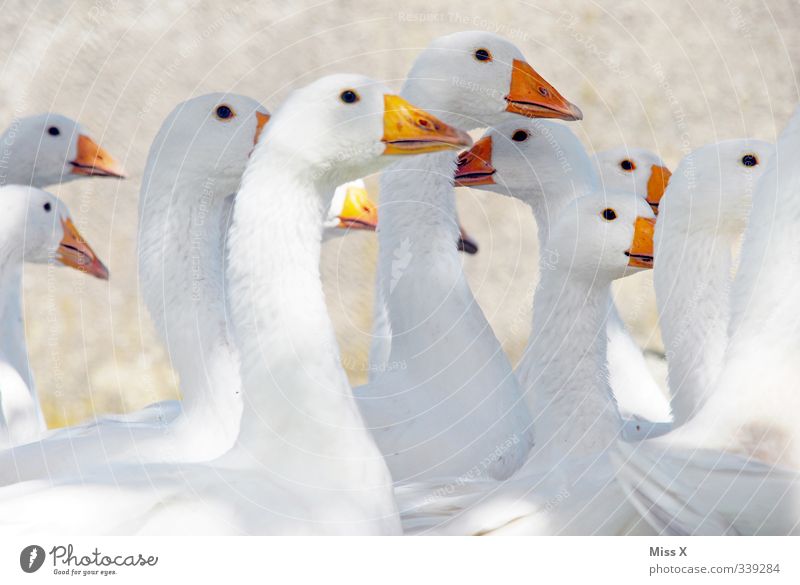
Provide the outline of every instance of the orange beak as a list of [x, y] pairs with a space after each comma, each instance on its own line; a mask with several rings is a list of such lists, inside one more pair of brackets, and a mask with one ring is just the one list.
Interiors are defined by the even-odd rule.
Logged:
[[475, 143], [471, 149], [461, 154], [458, 159], [458, 165], [455, 176], [455, 182], [457, 186], [474, 186], [494, 184], [493, 176], [496, 171], [491, 163], [492, 159], [492, 136], [485, 136]]
[[660, 201], [666, 189], [671, 176], [671, 172], [666, 167], [657, 165], [651, 166], [651, 174], [647, 184], [647, 195], [646, 200], [653, 210], [654, 214], [658, 214]]
[[478, 253], [479, 249], [477, 242], [468, 235], [463, 226], [459, 225], [459, 238], [457, 244], [457, 249], [460, 251], [470, 255], [474, 255]]
[[256, 130], [253, 143], [257, 144], [259, 138], [262, 132], [265, 125], [270, 119], [270, 114], [256, 110], [255, 114], [257, 119], [257, 123]]
[[459, 150], [472, 144], [472, 140], [466, 132], [448, 125], [426, 112], [417, 108], [402, 98], [396, 95], [384, 95], [384, 133], [382, 140], [386, 146], [383, 154], [392, 155], [415, 154], [427, 153], [448, 150]]
[[64, 265], [89, 274], [103, 280], [108, 280], [109, 272], [80, 234], [70, 218], [61, 221], [64, 234], [59, 246], [57, 260]]
[[581, 110], [567, 100], [526, 62], [514, 59], [513, 63], [510, 90], [506, 98], [507, 104], [506, 111], [532, 118], [555, 118], [567, 121], [581, 120], [583, 116]]
[[635, 221], [633, 240], [631, 247], [625, 253], [629, 258], [628, 266], [640, 268], [649, 269], [653, 267], [654, 255], [654, 248], [653, 239], [656, 219], [637, 217]]
[[69, 163], [72, 165], [72, 174], [91, 176], [97, 176], [121, 178], [125, 178], [126, 176], [124, 169], [106, 150], [101, 147], [86, 135], [82, 134], [78, 136], [76, 158]]
[[338, 217], [339, 221], [338, 227], [344, 229], [359, 229], [375, 231], [378, 223], [378, 210], [377, 206], [370, 198], [366, 189], [355, 185], [349, 185], [347, 189], [344, 202], [341, 213]]

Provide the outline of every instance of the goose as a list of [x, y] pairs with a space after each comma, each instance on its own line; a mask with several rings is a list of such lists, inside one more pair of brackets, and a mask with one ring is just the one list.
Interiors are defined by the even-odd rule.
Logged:
[[537, 442], [524, 466], [506, 481], [476, 480], [454, 480], [401, 485], [396, 489], [407, 531], [449, 534], [618, 534], [638, 530], [641, 519], [615, 482], [607, 453], [621, 435], [622, 424], [607, 377], [606, 322], [609, 314], [611, 281], [652, 266], [654, 215], [646, 201], [629, 193], [592, 191], [569, 202], [550, 225], [546, 246], [554, 261], [543, 271], [536, 295], [530, 359], [525, 373], [537, 382], [530, 402], [539, 414], [535, 419]]
[[[457, 236], [453, 179], [456, 154], [442, 153], [396, 163], [381, 175], [381, 216], [379, 224], [378, 297], [386, 302], [391, 340], [388, 367], [355, 391], [363, 414], [396, 481], [418, 480], [443, 475], [480, 474], [495, 478], [507, 477], [522, 463], [532, 444], [531, 420], [510, 365], [468, 285], [457, 250], [451, 244]], [[461, 32], [435, 39], [416, 59], [400, 92], [407, 99], [441, 115], [446, 122], [467, 129], [498, 122], [506, 117], [538, 116], [580, 120], [581, 113], [528, 65], [518, 48], [498, 35], [482, 32]]]
[[[800, 210], [797, 198], [800, 174], [794, 162], [800, 149], [800, 107], [780, 136], [773, 156], [767, 146], [754, 141], [701, 150], [688, 161], [699, 186], [688, 192], [693, 210], [690, 222], [704, 222], [709, 245], [717, 233], [727, 248], [727, 223], [722, 216], [732, 212], [739, 226], [752, 193], [752, 207], [745, 230], [738, 270], [730, 290], [727, 335], [718, 375], [709, 394], [704, 387], [690, 389], [705, 400], [693, 417], [671, 433], [635, 446], [618, 445], [613, 454], [618, 476], [636, 506], [655, 530], [664, 534], [800, 534], [800, 454], [796, 433], [800, 403], [794, 390], [798, 372], [796, 357], [800, 348], [800, 336], [794, 301], [800, 291], [800, 266], [786, 255], [800, 246], [797, 220]], [[708, 213], [697, 210], [708, 196], [711, 200]], [[701, 189], [703, 179], [716, 183], [713, 189]], [[680, 220], [682, 200], [676, 196], [676, 212]], [[668, 188], [662, 213], [666, 217], [666, 201], [673, 196]]]
[[632, 192], [645, 198], [657, 216], [660, 201], [666, 189], [672, 174], [662, 159], [655, 153], [643, 148], [623, 146], [596, 152], [593, 157], [593, 161], [600, 183], [603, 187], [611, 190]]
[[[649, 427], [648, 436], [668, 431], [672, 426], [672, 414], [669, 402], [662, 389], [655, 381], [645, 360], [637, 357], [643, 352], [627, 330], [616, 309], [614, 316], [609, 319], [609, 370], [612, 386], [622, 415], [629, 420], [651, 421], [658, 424]], [[653, 152], [643, 148], [622, 146], [594, 153], [592, 159], [602, 188], [630, 192], [646, 199], [657, 216], [660, 201], [672, 174], [661, 158]], [[635, 423], [626, 430], [633, 432], [632, 437], [641, 437], [643, 433], [637, 432]]]
[[[49, 113], [16, 119], [2, 134], [0, 142], [3, 146], [2, 164], [0, 164], [0, 185], [26, 185], [43, 188], [56, 184], [94, 176], [124, 178], [126, 174], [119, 162], [93, 140], [79, 123], [59, 114]], [[13, 429], [10, 436], [19, 441], [33, 440], [47, 428], [36, 395], [34, 381], [25, 349], [25, 333], [20, 311], [14, 310], [2, 324], [4, 334], [0, 338], [0, 350], [7, 360], [5, 367], [14, 369], [19, 383], [14, 387], [21, 391], [1, 390], [2, 398], [0, 408], [15, 412], [10, 423], [20, 428]]]
[[[538, 228], [540, 273], [546, 273], [552, 260], [552, 254], [547, 248], [552, 218], [557, 217], [574, 198], [594, 192], [600, 188], [590, 157], [575, 134], [565, 125], [545, 120], [508, 120], [491, 129], [467, 152], [460, 156], [455, 184], [494, 192], [517, 198], [531, 207]], [[663, 394], [649, 374], [640, 349], [631, 338], [613, 304], [609, 307], [608, 326], [609, 373], [617, 404], [626, 421], [624, 435], [631, 440], [664, 432], [669, 429], [669, 406]], [[534, 416], [541, 416], [532, 402], [535, 395], [531, 390], [538, 384], [537, 373], [530, 367], [539, 359], [532, 346], [536, 339], [532, 335], [516, 371]], [[620, 181], [624, 191], [628, 191], [630, 186]], [[642, 374], [646, 376], [638, 379], [633, 376]]]
[[675, 427], [684, 424], [701, 409], [713, 388], [722, 366], [723, 355], [728, 342], [729, 294], [734, 266], [734, 250], [744, 231], [755, 187], [767, 163], [774, 155], [774, 145], [758, 140], [731, 140], [698, 148], [682, 160], [664, 197], [656, 237], [657, 262], [653, 274], [661, 328], [667, 357], [669, 388]]
[[[229, 339], [223, 282], [224, 245], [235, 193], [256, 140], [270, 116], [258, 102], [246, 96], [227, 93], [213, 93], [193, 98], [176, 106], [166, 118], [152, 144], [142, 182], [139, 209], [139, 270], [141, 294], [180, 378], [182, 400], [160, 401], [133, 413], [102, 416], [89, 423], [56, 431], [39, 441], [0, 455], [0, 484], [80, 471], [111, 461], [197, 461], [211, 459], [229, 449], [237, 435], [242, 406], [237, 353]], [[326, 239], [353, 229], [375, 229], [376, 207], [361, 183], [353, 182], [338, 187], [324, 224]]]
[[12, 445], [38, 436], [44, 423], [33, 386], [29, 385], [27, 379], [18, 368], [19, 363], [27, 363], [27, 351], [24, 334], [24, 326], [20, 325], [18, 336], [9, 334], [17, 329], [14, 324], [22, 323], [22, 276], [23, 262], [42, 264], [56, 263], [70, 267], [104, 280], [108, 278], [108, 271], [77, 230], [65, 205], [53, 195], [36, 188], [18, 185], [0, 186], [0, 217], [4, 223], [0, 240], [0, 321], [3, 325], [5, 342], [0, 349], [0, 394], [3, 402], [0, 417], [0, 446]]
[[90, 176], [123, 178], [127, 175], [120, 163], [92, 139], [81, 124], [65, 116], [54, 113], [46, 113], [17, 119], [5, 130], [0, 139], [4, 149], [4, 164], [0, 174], [0, 185], [20, 184], [42, 188]]
[[468, 135], [445, 124], [389, 92], [385, 86], [361, 75], [327, 76], [291, 93], [274, 115], [254, 149], [235, 199], [231, 227], [227, 241], [227, 289], [233, 337], [240, 356], [243, 402], [242, 424], [232, 449], [208, 463], [120, 465], [75, 476], [19, 483], [0, 489], [1, 526], [18, 534], [67, 530], [71, 533], [200, 534], [396, 534], [400, 529], [388, 470], [361, 418], [339, 358], [332, 325], [326, 311], [319, 271], [323, 211], [330, 203], [336, 186], [380, 169], [398, 156], [461, 148], [471, 143]]

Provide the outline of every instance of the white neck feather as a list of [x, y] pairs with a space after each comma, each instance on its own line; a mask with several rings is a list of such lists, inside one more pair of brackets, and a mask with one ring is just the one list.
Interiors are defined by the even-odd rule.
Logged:
[[609, 283], [581, 279], [557, 267], [553, 269], [543, 269], [534, 302], [535, 306], [532, 333], [517, 372], [534, 416], [536, 439], [534, 450], [537, 456], [558, 457], [596, 452], [604, 448], [619, 435], [621, 422], [608, 380], [606, 322], [612, 306]]
[[168, 350], [173, 365], [180, 377], [183, 417], [178, 421], [220, 445], [230, 445], [235, 438], [241, 415], [240, 383], [236, 351], [228, 339], [224, 287], [224, 225], [229, 206], [225, 198], [232, 190], [230, 180], [212, 180], [199, 175], [184, 173], [176, 179], [168, 174], [153, 173], [144, 183], [140, 197], [139, 256], [140, 291]]
[[293, 172], [298, 160], [263, 141], [257, 147], [237, 195], [229, 241], [228, 287], [233, 327], [240, 352], [245, 408], [235, 454], [251, 465], [256, 464], [291, 480], [313, 477], [315, 486], [340, 486], [366, 488], [388, 480], [388, 470], [363, 423], [341, 364], [333, 329], [323, 297], [319, 266], [323, 212], [318, 188], [304, 172]]
[[681, 425], [694, 415], [703, 405], [712, 391], [720, 371], [728, 339], [727, 329], [730, 313], [729, 295], [732, 276], [732, 249], [736, 235], [722, 232], [714, 234], [701, 230], [686, 230], [686, 222], [674, 220], [669, 216], [669, 209], [665, 208], [660, 215], [657, 227], [655, 264], [653, 277], [659, 312], [659, 320], [667, 357], [669, 386], [674, 425]]

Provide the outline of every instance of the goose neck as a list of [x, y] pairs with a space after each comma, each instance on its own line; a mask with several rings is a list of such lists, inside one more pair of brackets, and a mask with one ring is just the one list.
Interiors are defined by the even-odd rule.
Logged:
[[518, 371], [526, 396], [534, 417], [537, 449], [543, 453], [557, 453], [584, 454], [604, 447], [618, 435], [621, 425], [617, 407], [608, 380], [606, 353], [607, 345], [606, 323], [612, 304], [609, 282], [577, 277], [569, 271], [557, 268], [544, 270], [535, 296], [532, 333]]
[[[294, 478], [315, 469], [330, 482], [353, 480], [347, 470], [354, 459], [359, 459], [362, 472], [365, 457], [380, 458], [362, 421], [340, 361], [334, 331], [326, 309], [319, 269], [323, 207], [319, 184], [313, 184], [304, 169], [298, 167], [297, 159], [284, 156], [280, 149], [263, 142], [256, 149], [234, 204], [233, 221], [228, 241], [228, 291], [234, 334], [240, 352], [244, 410], [234, 455]], [[323, 187], [332, 196], [335, 185]], [[330, 475], [321, 471], [331, 467], [336, 468]]]

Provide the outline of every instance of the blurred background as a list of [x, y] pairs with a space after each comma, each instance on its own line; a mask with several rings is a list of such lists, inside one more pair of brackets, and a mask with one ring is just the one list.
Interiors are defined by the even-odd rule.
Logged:
[[[178, 101], [212, 91], [232, 91], [252, 96], [272, 110], [292, 88], [332, 72], [362, 72], [398, 88], [413, 59], [433, 37], [461, 30], [482, 29], [500, 34], [518, 44], [532, 65], [585, 113], [584, 122], [571, 125], [591, 151], [625, 144], [655, 149], [673, 169], [682, 156], [695, 147], [727, 138], [752, 137], [773, 141], [799, 99], [795, 67], [800, 59], [800, 4], [793, 0], [586, 1], [554, 0], [488, 2], [468, 0], [357, 1], [350, 0], [278, 2], [274, 0], [215, 2], [89, 0], [37, 3], [14, 0], [2, 2], [0, 45], [0, 124], [7, 127], [13, 118], [52, 110], [80, 120], [98, 142], [124, 163], [130, 177], [125, 181], [90, 179], [52, 189], [69, 204], [79, 228], [111, 270], [111, 280], [104, 283], [65, 269], [48, 279], [47, 267], [25, 268], [25, 320], [33, 370], [50, 426], [80, 421], [97, 412], [126, 412], [160, 399], [178, 396], [178, 382], [137, 293], [136, 242], [138, 190], [148, 148], [163, 119]], [[473, 291], [512, 360], [516, 361], [528, 337], [532, 285], [536, 278], [536, 228], [527, 207], [501, 197], [460, 188], [458, 196], [462, 225], [480, 242], [480, 254], [463, 260]], [[344, 363], [354, 384], [366, 379], [376, 251], [375, 234], [357, 233], [325, 245], [323, 267], [328, 304], [338, 333]], [[661, 349], [648, 274], [623, 280], [620, 308], [641, 343], [656, 359]], [[372, 177], [367, 184], [378, 200], [377, 181]]]

